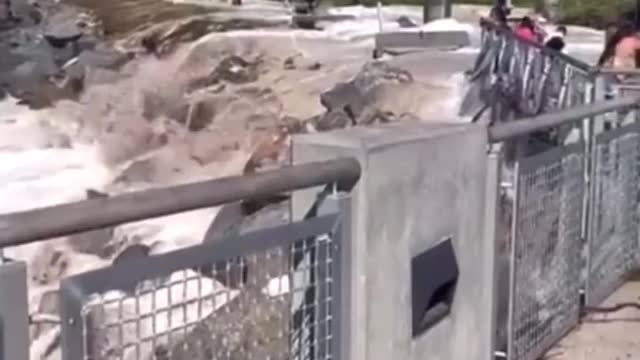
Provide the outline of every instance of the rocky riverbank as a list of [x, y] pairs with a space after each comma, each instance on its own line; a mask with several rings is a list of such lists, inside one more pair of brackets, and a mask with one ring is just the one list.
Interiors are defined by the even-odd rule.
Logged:
[[[59, 202], [112, 196], [128, 191], [261, 171], [287, 163], [291, 134], [404, 121], [418, 121], [437, 104], [450, 102], [451, 92], [416, 80], [411, 72], [385, 62], [370, 62], [371, 45], [316, 36], [313, 31], [288, 31], [288, 23], [279, 17], [259, 19], [202, 7], [141, 0], [106, 1], [72, 0], [68, 2], [32, 5], [11, 15], [24, 21], [10, 21], [0, 35], [7, 56], [0, 59], [0, 84], [11, 97], [19, 100], [27, 116], [0, 123], [7, 136], [0, 145], [14, 157], [35, 150], [55, 156], [76, 156], [98, 164], [68, 165], [100, 169], [94, 180], [68, 181], [67, 197], [57, 196]], [[38, 318], [57, 315], [57, 290], [60, 279], [132, 257], [152, 255], [218, 238], [223, 234], [236, 233], [287, 221], [287, 196], [277, 196], [266, 202], [237, 204], [129, 224], [12, 249], [6, 254], [28, 262], [32, 319], [32, 359], [55, 359], [59, 357], [59, 326]], [[245, 338], [259, 341], [285, 319], [266, 315], [291, 303], [288, 295], [272, 297], [254, 291], [252, 299], [242, 290], [224, 309], [231, 322], [238, 323], [230, 331], [237, 335], [231, 348], [238, 351], [264, 353], [276, 358], [283, 353], [266, 345], [255, 351]], [[180, 341], [190, 344], [199, 355], [183, 355], [207, 358], [214, 343], [192, 344], [213, 328], [221, 314], [211, 309], [205, 320]], [[206, 282], [212, 290], [230, 292], [245, 284], [240, 271], [232, 274], [233, 281], [208, 276]], [[249, 278], [265, 268], [248, 267]], [[166, 345], [147, 350], [154, 353], [168, 350]], [[47, 193], [38, 200], [50, 205]], [[242, 315], [251, 306], [252, 313]], [[126, 11], [135, 5], [136, 11]], [[263, 306], [253, 306], [258, 300]]]

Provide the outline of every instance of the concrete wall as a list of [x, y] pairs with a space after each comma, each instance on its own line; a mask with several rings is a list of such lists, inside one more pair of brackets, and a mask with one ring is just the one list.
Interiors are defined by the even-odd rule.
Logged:
[[418, 49], [422, 50], [427, 49], [454, 49], [471, 45], [471, 39], [469, 33], [465, 31], [434, 31], [424, 32], [417, 29], [411, 32], [409, 28], [407, 31], [385, 32], [375, 34], [375, 47], [378, 52], [398, 52], [409, 51]]
[[[492, 360], [493, 340], [492, 302], [494, 242], [485, 240], [484, 220], [487, 167], [487, 148], [486, 129], [481, 125], [404, 124], [375, 128], [354, 128], [336, 132], [305, 135], [293, 138], [293, 163], [302, 163], [344, 156], [355, 156], [362, 164], [363, 174], [353, 194], [352, 295], [350, 325], [350, 360], [428, 359], [433, 360]], [[452, 236], [460, 270], [460, 275], [451, 314], [434, 327], [414, 340], [411, 334], [411, 307], [410, 268], [412, 256], [432, 247], [447, 236]], [[312, 191], [297, 192], [293, 201], [293, 218], [299, 218], [308, 208], [315, 195]]]

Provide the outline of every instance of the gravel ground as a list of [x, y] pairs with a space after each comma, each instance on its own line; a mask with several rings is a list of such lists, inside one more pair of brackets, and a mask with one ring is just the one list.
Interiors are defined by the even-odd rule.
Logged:
[[[586, 318], [582, 324], [571, 332], [544, 356], [543, 360], [609, 360], [640, 359], [640, 310], [632, 308], [626, 308], [617, 312], [593, 315]], [[625, 284], [608, 299], [604, 302], [603, 306], [611, 306], [625, 302], [638, 302], [640, 293], [640, 279], [636, 279]]]

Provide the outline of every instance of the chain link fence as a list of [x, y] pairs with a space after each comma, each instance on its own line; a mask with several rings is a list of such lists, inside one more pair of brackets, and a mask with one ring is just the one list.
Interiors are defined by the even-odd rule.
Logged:
[[594, 181], [592, 193], [593, 203], [591, 222], [591, 235], [589, 240], [588, 273], [586, 293], [588, 305], [598, 305], [623, 283], [625, 275], [637, 265], [636, 260], [638, 245], [638, 187], [640, 183], [638, 164], [640, 137], [637, 124], [632, 124], [603, 133], [597, 137], [594, 155]]
[[343, 224], [339, 212], [226, 240], [219, 243], [201, 245], [118, 265], [69, 278], [62, 284], [63, 324], [63, 357], [70, 359], [115, 359], [124, 360], [159, 359], [186, 360], [237, 359], [272, 360], [305, 359], [321, 360], [335, 359], [339, 340], [340, 254]]
[[584, 160], [582, 143], [570, 146], [558, 148], [520, 160], [517, 165], [516, 196], [513, 228], [514, 234], [511, 250], [511, 284], [508, 347], [511, 359], [535, 360], [579, 321], [580, 257], [582, 247], [581, 228], [584, 183], [583, 170]]
[[[562, 336], [578, 324], [583, 305], [598, 306], [622, 284], [629, 273], [640, 266], [640, 232], [638, 228], [640, 197], [640, 137], [638, 103], [640, 73], [636, 70], [602, 69], [518, 38], [507, 28], [486, 20], [480, 20], [483, 31], [480, 55], [473, 74], [479, 74], [481, 66], [493, 63], [487, 83], [503, 91], [484, 91], [485, 106], [491, 110], [494, 133], [493, 142], [498, 143], [504, 165], [500, 188], [506, 190], [501, 194], [496, 237], [500, 245], [504, 244], [509, 254], [508, 281], [498, 280], [503, 287], [508, 287], [508, 320], [498, 319], [496, 354], [512, 360], [532, 360], [540, 358]], [[600, 108], [602, 98], [620, 104], [610, 108]], [[572, 109], [560, 114], [553, 114], [562, 109]], [[498, 307], [503, 292], [498, 292]], [[470, 79], [476, 82], [482, 79], [477, 76]], [[591, 111], [580, 112], [583, 107]]]

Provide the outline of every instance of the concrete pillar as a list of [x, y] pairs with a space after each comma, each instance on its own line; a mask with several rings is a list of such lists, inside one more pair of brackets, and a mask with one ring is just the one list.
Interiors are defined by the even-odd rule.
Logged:
[[452, 16], [452, 0], [424, 0], [423, 13], [423, 22], [426, 23], [437, 19], [448, 18]]
[[[495, 243], [492, 228], [486, 228], [485, 223], [496, 222], [493, 216], [485, 217], [487, 210], [487, 195], [487, 146], [486, 127], [478, 124], [405, 124], [374, 128], [353, 128], [335, 132], [311, 134], [293, 137], [292, 158], [294, 164], [350, 156], [360, 160], [363, 172], [358, 184], [352, 192], [351, 299], [349, 306], [352, 311], [345, 331], [349, 340], [349, 360], [425, 359], [440, 360], [493, 360], [494, 308], [494, 267]], [[413, 263], [418, 255], [440, 247], [447, 239], [451, 239], [459, 274], [449, 313], [424, 332], [414, 336], [413, 321], [416, 288], [412, 283], [412, 273], [419, 283], [432, 281], [439, 276], [440, 270], [416, 272]], [[292, 218], [299, 219], [308, 211], [319, 189], [293, 193]]]

